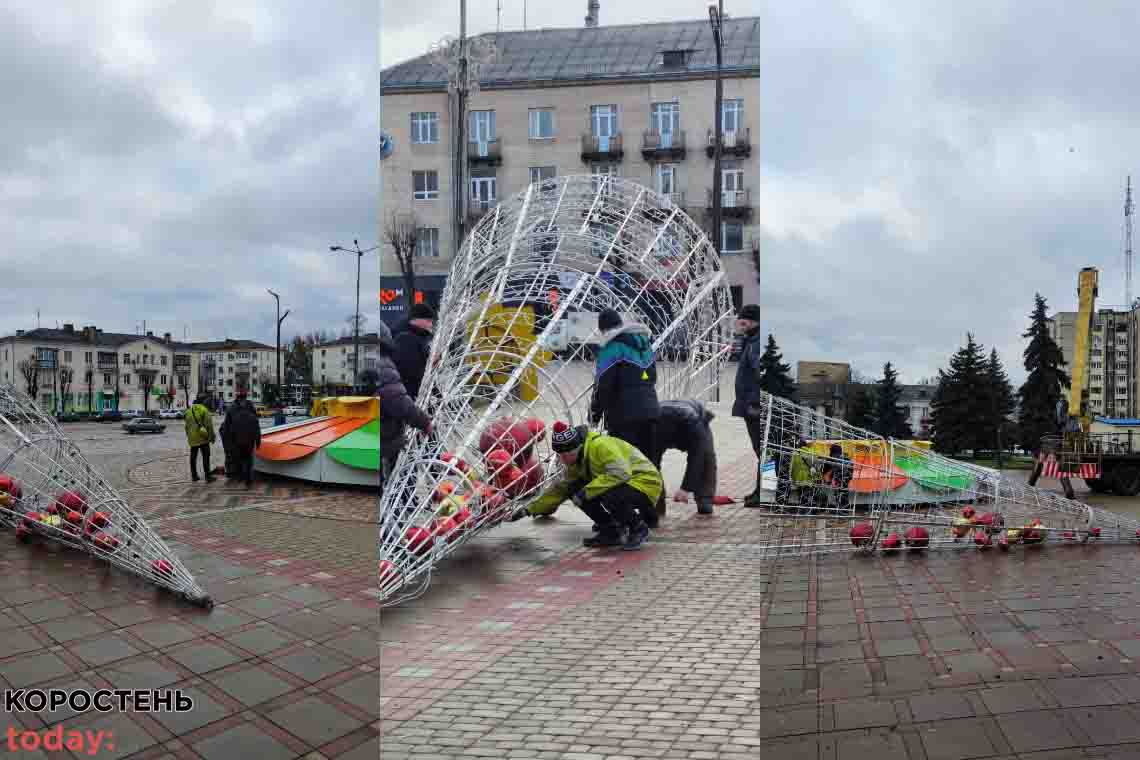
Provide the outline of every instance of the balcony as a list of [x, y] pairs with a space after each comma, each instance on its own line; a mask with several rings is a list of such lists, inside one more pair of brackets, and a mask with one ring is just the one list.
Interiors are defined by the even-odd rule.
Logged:
[[[751, 204], [750, 189], [723, 191], [721, 205], [722, 219], [750, 219], [753, 210]], [[708, 213], [712, 214], [714, 197], [713, 191], [709, 189], [706, 196], [706, 209]]]
[[685, 145], [686, 135], [685, 131], [667, 132], [663, 133], [653, 130], [647, 130], [643, 135], [642, 155], [645, 160], [651, 162], [666, 162], [682, 160], [686, 157], [686, 149]]
[[[746, 158], [751, 156], [751, 139], [750, 128], [731, 132], [722, 132], [722, 157], [741, 157]], [[709, 129], [707, 133], [707, 142], [706, 153], [709, 158], [714, 157], [715, 147], [714, 130]]]
[[502, 165], [501, 141], [497, 138], [490, 141], [482, 142], [468, 141], [468, 161], [469, 165], [492, 166], [498, 166]]
[[663, 223], [668, 219], [676, 208], [685, 208], [686, 202], [686, 197], [684, 192], [663, 193], [659, 192], [658, 195], [663, 201], [659, 204], [647, 201], [642, 203], [640, 207], [643, 215], [655, 223]]
[[474, 200], [468, 200], [467, 216], [469, 224], [473, 225], [477, 222], [497, 205], [497, 200], [482, 201]]
[[624, 156], [623, 142], [621, 132], [608, 137], [601, 137], [591, 134], [583, 134], [581, 140], [581, 158], [583, 162], [593, 162], [602, 161], [606, 162], [621, 161]]

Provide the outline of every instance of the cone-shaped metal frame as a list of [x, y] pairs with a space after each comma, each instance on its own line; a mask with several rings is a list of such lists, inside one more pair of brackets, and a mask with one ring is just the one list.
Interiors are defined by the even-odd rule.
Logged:
[[753, 409], [754, 418], [763, 426], [763, 458], [759, 516], [765, 521], [759, 546], [762, 556], [806, 556], [831, 553], [947, 549], [1008, 550], [1013, 547], [1085, 542], [1140, 543], [1140, 521], [1029, 486], [1010, 475], [936, 455], [926, 442], [896, 441], [857, 428], [781, 398], [766, 395]]
[[549, 431], [555, 420], [586, 425], [594, 378], [593, 346], [599, 336], [593, 316], [592, 334], [566, 347], [552, 341], [568, 314], [613, 308], [646, 328], [656, 353], [658, 398], [717, 399], [721, 368], [731, 351], [734, 316], [729, 289], [718, 256], [701, 228], [668, 198], [631, 182], [600, 175], [564, 177], [535, 184], [490, 210], [470, 233], [452, 266], [439, 311], [429, 368], [421, 387], [419, 403], [434, 419], [431, 439], [413, 433], [386, 484], [380, 502], [380, 598], [383, 604], [395, 604], [425, 591], [433, 566], [475, 535], [513, 515], [564, 473], [549, 445]]
[[177, 556], [89, 463], [79, 449], [33, 401], [10, 385], [0, 385], [0, 521], [22, 540], [48, 540], [85, 552], [175, 593], [194, 604], [208, 608], [214, 606], [209, 596], [201, 589]]

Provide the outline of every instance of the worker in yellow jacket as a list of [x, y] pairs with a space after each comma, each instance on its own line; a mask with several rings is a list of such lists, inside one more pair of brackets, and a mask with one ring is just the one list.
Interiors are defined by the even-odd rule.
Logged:
[[216, 437], [213, 427], [212, 415], [205, 405], [205, 398], [200, 395], [186, 412], [185, 419], [185, 430], [190, 452], [190, 464], [192, 480], [196, 482], [200, 479], [197, 472], [197, 460], [200, 453], [203, 461], [203, 474], [207, 483], [215, 481], [210, 468], [210, 448]]
[[562, 422], [557, 422], [552, 433], [552, 447], [566, 467], [566, 479], [551, 486], [514, 519], [519, 519], [525, 514], [536, 516], [552, 514], [563, 501], [570, 499], [598, 525], [597, 534], [582, 541], [588, 547], [622, 546], [626, 550], [639, 550], [649, 537], [649, 528], [643, 516], [653, 512], [664, 487], [660, 472], [641, 451], [619, 438], [589, 431], [586, 426], [570, 427]]

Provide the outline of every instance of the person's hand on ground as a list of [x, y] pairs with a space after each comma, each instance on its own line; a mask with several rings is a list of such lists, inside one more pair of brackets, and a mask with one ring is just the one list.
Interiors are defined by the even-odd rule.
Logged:
[[577, 507], [581, 508], [585, 504], [587, 500], [586, 495], [584, 490], [579, 490], [572, 495], [571, 500]]
[[688, 503], [689, 499], [688, 492], [679, 489], [674, 493], [672, 498], [674, 502], [681, 503]]

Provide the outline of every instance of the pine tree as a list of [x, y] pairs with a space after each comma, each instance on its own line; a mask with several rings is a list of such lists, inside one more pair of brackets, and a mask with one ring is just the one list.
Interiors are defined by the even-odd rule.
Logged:
[[907, 440], [913, 437], [906, 412], [900, 405], [902, 390], [898, 384], [898, 375], [889, 361], [884, 365], [883, 378], [877, 382], [877, 391], [874, 432], [884, 437]]
[[876, 425], [874, 397], [865, 385], [851, 385], [852, 391], [847, 410], [847, 420], [850, 425], [866, 430], [872, 430]]
[[782, 363], [782, 356], [774, 339], [773, 335], [769, 334], [765, 350], [759, 361], [761, 375], [760, 382], [761, 389], [775, 396], [789, 399], [793, 399], [795, 395], [795, 385], [791, 378], [789, 365]]
[[1050, 335], [1045, 300], [1040, 294], [1036, 294], [1030, 328], [1021, 336], [1030, 339], [1023, 355], [1027, 378], [1018, 391], [1021, 400], [1018, 421], [1021, 447], [1033, 451], [1038, 451], [1042, 437], [1056, 433], [1058, 426], [1056, 413], [1058, 403], [1063, 397], [1063, 389], [1069, 387], [1070, 379], [1061, 367], [1066, 366], [1062, 352]]
[[987, 426], [993, 418], [988, 365], [983, 356], [981, 345], [975, 342], [972, 334], [967, 334], [967, 343], [951, 357], [949, 371], [939, 370], [940, 381], [931, 404], [931, 421], [934, 447], [939, 452], [952, 455], [964, 449], [990, 448], [994, 439], [986, 433]]
[[997, 450], [999, 433], [1002, 438], [1003, 444], [1007, 443], [1005, 436], [1009, 429], [1008, 419], [1015, 409], [1015, 399], [1013, 390], [996, 349], [992, 349], [986, 368], [987, 390], [991, 413], [986, 426], [986, 434], [990, 443], [986, 444]]

